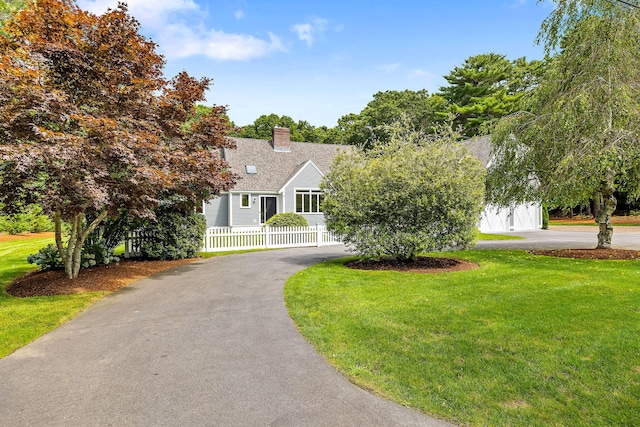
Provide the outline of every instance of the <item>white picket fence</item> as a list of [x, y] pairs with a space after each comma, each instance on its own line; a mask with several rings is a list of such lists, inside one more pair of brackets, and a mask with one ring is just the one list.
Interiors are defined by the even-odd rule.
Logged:
[[138, 257], [142, 255], [141, 248], [144, 241], [153, 235], [148, 231], [137, 230], [135, 231], [129, 231], [127, 237], [125, 241], [125, 250], [124, 257], [127, 258], [134, 257]]
[[272, 227], [268, 226], [260, 227], [211, 227], [206, 230], [203, 252], [215, 252], [233, 250], [271, 248], [285, 248], [333, 245], [342, 243], [339, 239], [327, 230], [323, 225], [305, 227]]
[[[213, 227], [207, 228], [202, 248], [202, 252], [217, 252], [235, 250], [277, 248], [284, 248], [321, 246], [341, 244], [341, 241], [322, 225], [307, 227]], [[142, 243], [149, 236], [139, 231], [129, 232], [125, 245], [125, 258], [140, 256]]]

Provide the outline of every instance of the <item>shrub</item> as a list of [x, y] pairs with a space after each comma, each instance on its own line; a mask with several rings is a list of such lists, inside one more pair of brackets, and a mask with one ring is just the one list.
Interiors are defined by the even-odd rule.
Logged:
[[38, 253], [28, 255], [27, 260], [28, 264], [35, 264], [39, 266], [43, 270], [50, 270], [63, 267], [62, 261], [57, 248], [54, 244], [50, 244], [45, 247], [39, 250]]
[[46, 215], [42, 214], [42, 208], [37, 205], [29, 205], [29, 206], [21, 208], [19, 212], [9, 215], [0, 216], [0, 231], [6, 232], [10, 234], [17, 234], [27, 232], [34, 232], [53, 231], [53, 223]]
[[277, 227], [305, 227], [309, 225], [305, 217], [299, 214], [290, 212], [288, 213], [283, 213], [277, 214], [270, 218], [266, 223], [266, 225]]
[[87, 268], [99, 265], [108, 265], [113, 263], [117, 263], [120, 261], [120, 257], [115, 256], [113, 252], [114, 248], [108, 248], [104, 240], [100, 240], [91, 244], [84, 243], [82, 251], [82, 261], [81, 268]]
[[141, 247], [142, 254], [145, 258], [162, 260], [192, 258], [196, 256], [203, 244], [203, 239], [206, 229], [206, 221], [203, 215], [194, 212], [186, 209], [180, 209], [172, 205], [158, 208], [156, 212], [156, 221], [146, 224], [142, 230], [148, 235], [152, 235], [152, 238], [145, 240]]
[[330, 171], [323, 180], [322, 187], [325, 191], [323, 209], [328, 229], [337, 234], [359, 254], [370, 258], [393, 257], [402, 261], [411, 261], [421, 252], [469, 247], [475, 238], [475, 229], [483, 207], [485, 170], [478, 159], [470, 154], [451, 136], [429, 138], [418, 132], [405, 129], [399, 123], [389, 127], [392, 136], [388, 143], [375, 145], [369, 152], [355, 150], [338, 154]]

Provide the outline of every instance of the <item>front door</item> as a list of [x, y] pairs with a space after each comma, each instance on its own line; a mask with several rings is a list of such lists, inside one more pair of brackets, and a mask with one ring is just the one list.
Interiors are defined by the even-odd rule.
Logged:
[[277, 198], [273, 196], [261, 196], [260, 215], [260, 223], [264, 224], [273, 216], [277, 213]]

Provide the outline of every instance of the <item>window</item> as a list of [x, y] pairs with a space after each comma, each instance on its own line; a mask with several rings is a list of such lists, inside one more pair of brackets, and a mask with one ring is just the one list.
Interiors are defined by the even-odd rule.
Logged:
[[241, 203], [240, 207], [243, 208], [250, 208], [251, 206], [250, 195], [248, 194], [241, 194]]
[[323, 195], [321, 191], [317, 190], [296, 190], [296, 213], [322, 213], [321, 206]]

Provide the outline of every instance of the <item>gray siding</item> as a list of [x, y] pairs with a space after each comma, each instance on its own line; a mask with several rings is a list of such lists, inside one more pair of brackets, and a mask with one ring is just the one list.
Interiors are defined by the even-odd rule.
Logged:
[[[320, 183], [323, 177], [313, 165], [307, 164], [291, 181], [284, 190], [284, 207], [283, 212], [295, 212], [295, 193], [296, 189], [320, 189]], [[324, 216], [321, 214], [302, 214], [307, 220], [310, 226], [320, 225], [324, 225]]]
[[205, 204], [203, 214], [205, 215], [207, 223], [207, 227], [226, 226], [228, 225], [228, 194], [221, 194], [220, 196], [215, 198], [209, 202]]
[[[255, 226], [259, 225], [259, 195], [246, 192], [248, 193], [232, 193], [232, 226]], [[241, 208], [241, 194], [250, 194], [250, 208]]]

